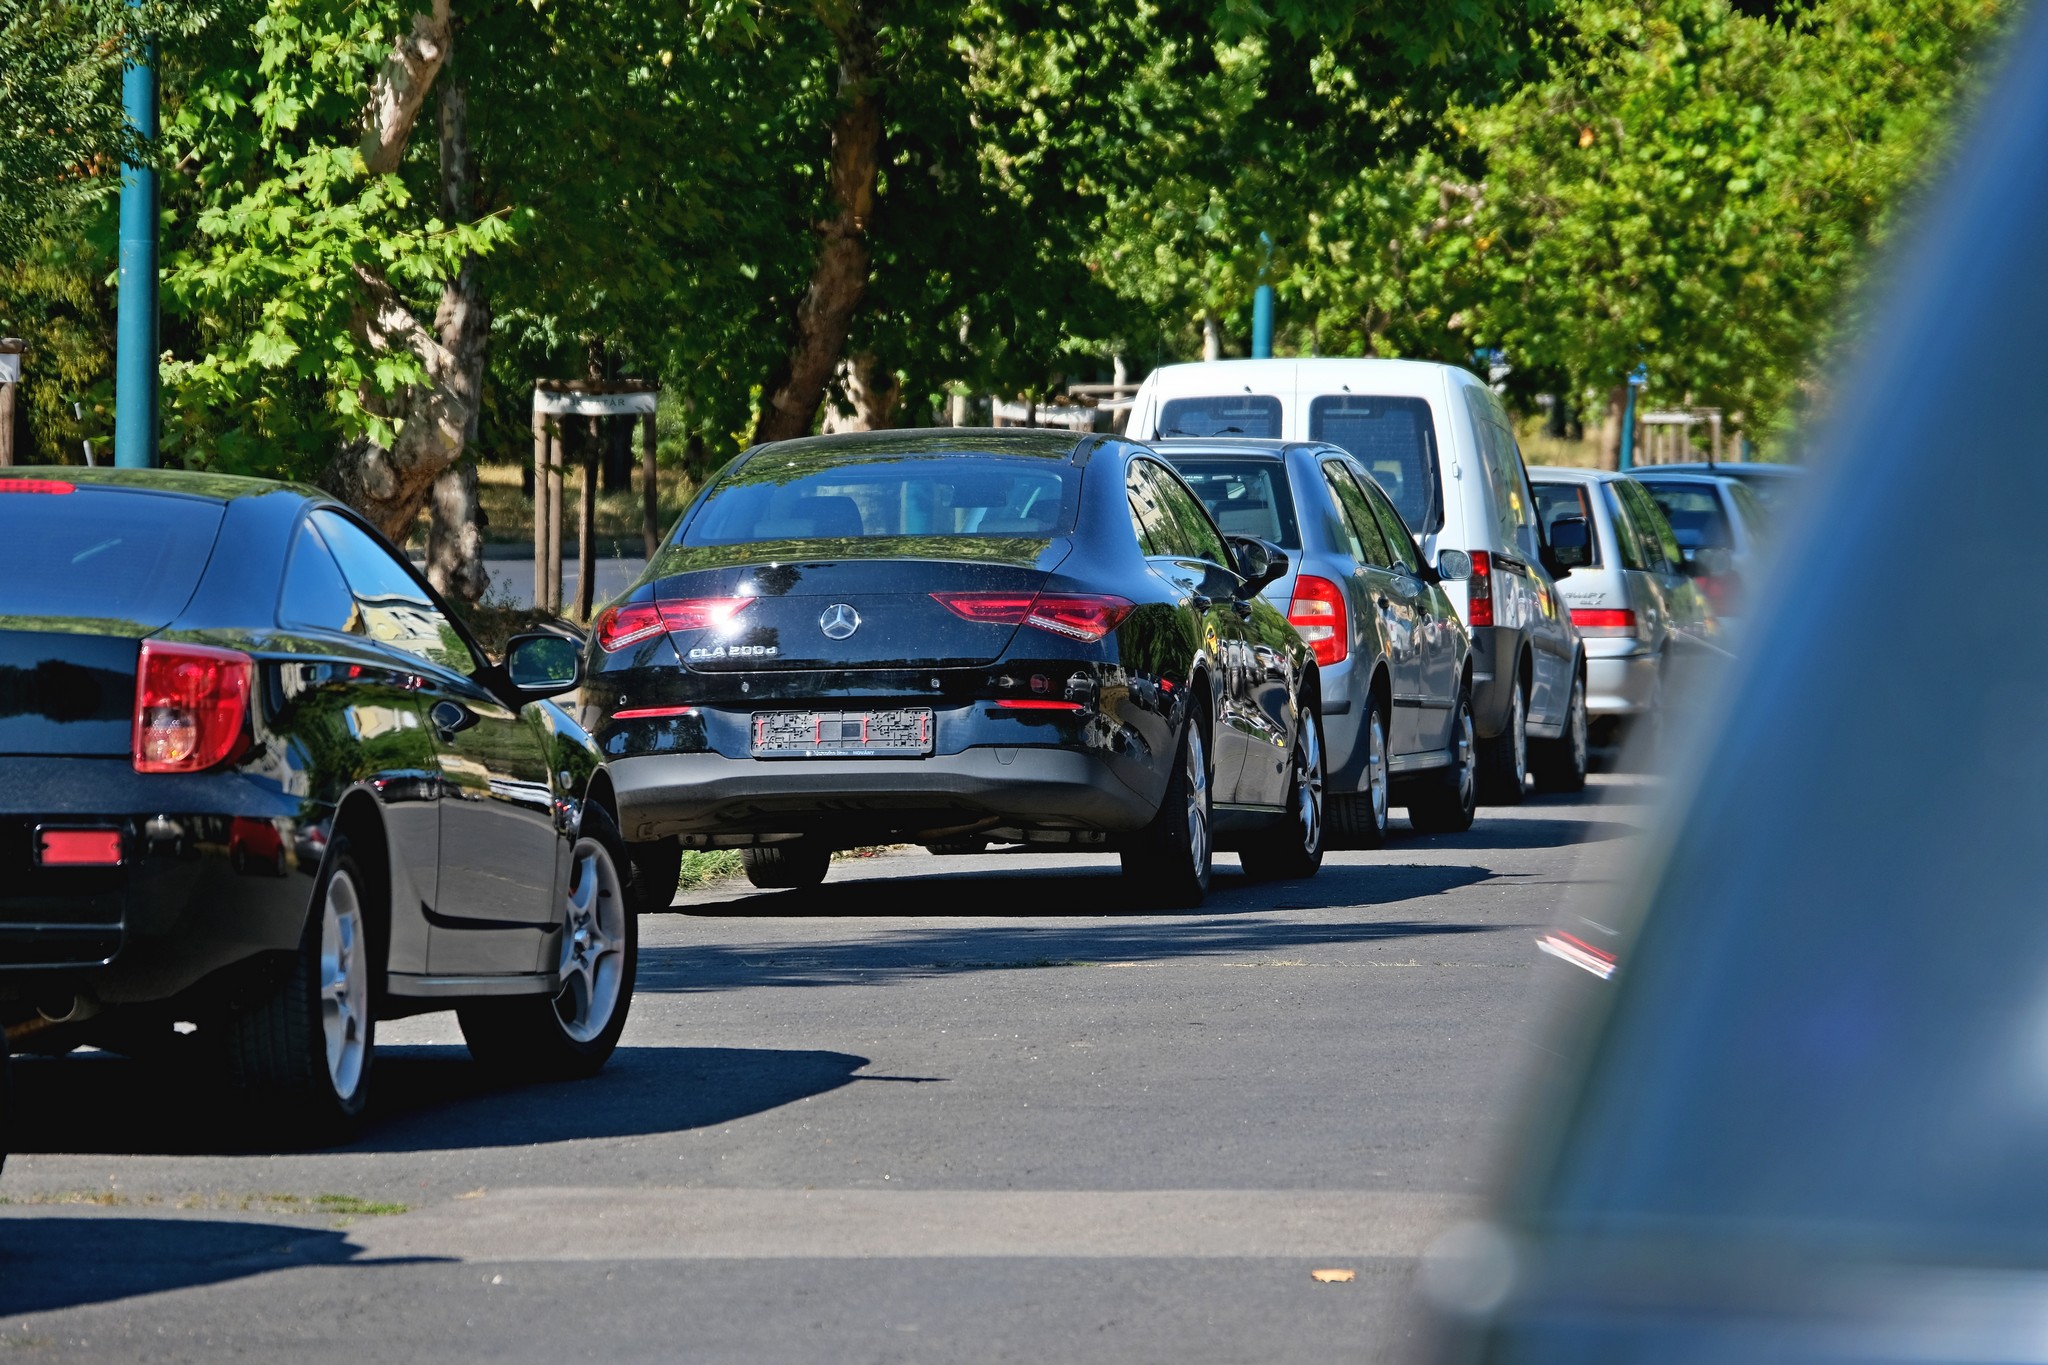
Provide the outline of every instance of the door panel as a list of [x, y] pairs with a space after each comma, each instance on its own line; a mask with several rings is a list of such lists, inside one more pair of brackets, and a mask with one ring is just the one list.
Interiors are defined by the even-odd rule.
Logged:
[[1389, 537], [1374, 510], [1366, 488], [1343, 462], [1326, 460], [1323, 471], [1351, 532], [1354, 551], [1370, 561], [1354, 577], [1354, 588], [1365, 607], [1377, 620], [1379, 637], [1385, 646], [1393, 705], [1388, 721], [1388, 746], [1393, 755], [1410, 754], [1422, 747], [1420, 713], [1424, 683], [1422, 620], [1418, 593], [1422, 585], [1409, 570], [1415, 551]]
[[1379, 489], [1368, 487], [1366, 492], [1407, 583], [1411, 583], [1417, 621], [1419, 676], [1416, 704], [1415, 751], [1435, 751], [1448, 745], [1450, 716], [1458, 683], [1457, 631], [1451, 623], [1451, 607], [1447, 597], [1435, 585], [1422, 579], [1422, 557], [1411, 530]]

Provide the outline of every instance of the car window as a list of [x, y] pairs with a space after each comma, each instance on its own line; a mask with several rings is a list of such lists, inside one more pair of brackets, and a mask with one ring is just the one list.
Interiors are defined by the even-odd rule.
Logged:
[[1441, 520], [1437, 514], [1438, 459], [1433, 412], [1427, 399], [1343, 394], [1317, 396], [1309, 406], [1309, 438], [1342, 447], [1381, 485], [1409, 525], [1427, 532], [1440, 528]]
[[1766, 533], [1769, 517], [1769, 511], [1765, 503], [1750, 485], [1732, 482], [1728, 487], [1747, 528], [1753, 537]]
[[0, 615], [24, 617], [82, 617], [123, 620], [152, 630], [170, 622], [192, 597], [211, 555], [225, 515], [225, 504], [212, 499], [51, 481], [48, 488], [70, 488], [68, 493], [7, 493], [0, 500]]
[[1493, 493], [1495, 521], [1501, 544], [1527, 556], [1533, 556], [1535, 541], [1535, 511], [1518, 446], [1490, 399], [1478, 399], [1478, 425], [1482, 439], [1489, 486]]
[[1298, 550], [1301, 544], [1285, 465], [1279, 460], [1236, 460], [1205, 457], [1172, 460], [1183, 480], [1194, 490], [1225, 534], [1258, 537], [1290, 550]]
[[1358, 563], [1387, 568], [1392, 562], [1388, 547], [1361, 489], [1339, 460], [1326, 460], [1321, 466], [1325, 481], [1339, 508], [1339, 520], [1353, 557]]
[[720, 481], [684, 531], [683, 545], [697, 547], [809, 540], [856, 540], [864, 538], [1049, 537], [1071, 532], [1078, 500], [1079, 471], [1071, 465], [1042, 458], [1005, 458], [952, 452], [934, 459], [906, 453], [808, 452], [786, 458], [755, 457]]
[[1178, 557], [1196, 559], [1227, 568], [1234, 562], [1203, 505], [1163, 466], [1148, 460], [1139, 462], [1144, 465], [1147, 482], [1165, 525], [1170, 554]]
[[1683, 562], [1682, 551], [1663, 512], [1642, 485], [1633, 480], [1624, 480], [1621, 484], [1628, 498], [1638, 530], [1644, 541], [1645, 557], [1656, 571], [1666, 573], [1678, 572]]
[[1221, 435], [1274, 439], [1282, 435], [1282, 404], [1276, 396], [1243, 394], [1177, 398], [1164, 402], [1158, 422], [1158, 437], [1204, 437]]
[[[1598, 567], [1601, 560], [1597, 523], [1592, 513], [1586, 484], [1537, 482], [1531, 485], [1545, 543], [1550, 543], [1552, 529], [1558, 520], [1575, 517], [1585, 519], [1591, 539], [1589, 567]], [[1617, 533], [1621, 532], [1617, 515]]]
[[343, 633], [364, 634], [364, 618], [335, 560], [322, 541], [310, 518], [298, 531], [291, 550], [279, 603], [279, 619], [286, 624], [312, 627]]
[[1632, 508], [1621, 492], [1619, 484], [1605, 484], [1609, 510], [1614, 526], [1617, 545], [1622, 566], [1626, 570], [1645, 571], [1648, 566], [1643, 537]]
[[1382, 491], [1375, 487], [1367, 486], [1364, 491], [1376, 515], [1394, 559], [1394, 565], [1414, 575], [1420, 572], [1421, 560], [1418, 548], [1411, 533]]
[[1713, 484], [1658, 480], [1644, 482], [1643, 486], [1669, 523], [1679, 546], [1687, 553], [1704, 548], [1732, 548], [1732, 542], [1727, 518], [1716, 489]]
[[454, 625], [433, 602], [432, 597], [405, 564], [354, 522], [331, 510], [316, 510], [311, 517], [339, 566], [361, 610], [364, 634], [373, 640], [460, 673], [472, 673], [478, 664]]
[[1148, 556], [1162, 556], [1170, 554], [1171, 532], [1152, 486], [1147, 461], [1133, 460], [1127, 471], [1127, 496], [1133, 525], [1141, 550]]

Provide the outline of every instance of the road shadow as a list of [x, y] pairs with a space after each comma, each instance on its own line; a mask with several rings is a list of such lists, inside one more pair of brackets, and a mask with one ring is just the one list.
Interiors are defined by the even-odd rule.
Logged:
[[[1385, 905], [1417, 902], [1489, 880], [1493, 874], [1479, 867], [1332, 865], [1310, 882], [1242, 884], [1257, 903], [1234, 909], [1230, 887], [1222, 881], [1203, 913], [1166, 916], [1090, 908], [1090, 876], [1055, 876], [1065, 868], [1017, 878], [994, 873], [940, 874], [848, 884], [863, 909], [837, 911], [844, 916], [913, 916], [939, 921], [891, 931], [861, 926], [856, 936], [803, 942], [780, 949], [703, 942], [669, 945], [642, 943], [639, 982], [641, 991], [687, 993], [764, 986], [877, 985], [900, 979], [983, 971], [1141, 963], [1198, 958], [1240, 958], [1527, 929], [1528, 925], [1427, 920], [1410, 914], [1376, 917], [1368, 913], [1374, 895]], [[786, 906], [785, 915], [817, 914], [797, 892], [751, 898]], [[1282, 919], [1271, 912], [1332, 908], [1361, 908], [1357, 916]], [[993, 909], [1029, 889], [1031, 908]], [[1021, 917], [1029, 912], [1037, 923], [989, 924], [988, 918]], [[831, 907], [848, 903], [843, 897], [820, 897]], [[1116, 876], [1091, 878], [1117, 887]]]
[[1479, 819], [1470, 830], [1462, 833], [1424, 836], [1408, 832], [1405, 837], [1398, 835], [1392, 847], [1438, 848], [1448, 850], [1511, 850], [1565, 847], [1630, 838], [1645, 831], [1639, 826], [1613, 821], [1526, 817], [1509, 819]]
[[110, 1216], [81, 1212], [68, 1215], [0, 1217], [0, 1317], [43, 1312], [123, 1299], [139, 1295], [211, 1285], [293, 1267], [346, 1263], [354, 1254], [344, 1232], [271, 1223], [184, 1217]]
[[[603, 1073], [583, 1081], [526, 1085], [508, 1084], [472, 1062], [465, 1048], [450, 1045], [380, 1047], [374, 1058], [372, 1111], [362, 1136], [339, 1150], [398, 1153], [509, 1146], [666, 1133], [722, 1124], [850, 1084], [868, 1059], [840, 1052], [784, 1049], [620, 1047]], [[293, 1149], [276, 1143], [268, 1116], [211, 1082], [196, 1065], [146, 1064], [102, 1053], [51, 1059], [18, 1058], [10, 1150], [22, 1153], [253, 1154]]]

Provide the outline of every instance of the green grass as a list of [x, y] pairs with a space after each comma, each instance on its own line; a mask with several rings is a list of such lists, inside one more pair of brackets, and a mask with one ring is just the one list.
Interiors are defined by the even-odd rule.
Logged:
[[[744, 869], [740, 853], [736, 849], [686, 850], [682, 854], [677, 891], [690, 891], [743, 874]], [[865, 846], [834, 853], [834, 860], [860, 859], [877, 857], [897, 846]]]

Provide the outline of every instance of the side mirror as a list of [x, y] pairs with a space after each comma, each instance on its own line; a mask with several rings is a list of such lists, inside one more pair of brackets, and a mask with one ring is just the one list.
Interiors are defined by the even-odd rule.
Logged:
[[1438, 554], [1435, 567], [1440, 579], [1446, 581], [1460, 581], [1470, 578], [1472, 570], [1472, 562], [1468, 553], [1460, 550], [1452, 549], [1443, 549]]
[[1550, 525], [1548, 539], [1550, 566], [1555, 576], [1565, 576], [1575, 569], [1590, 565], [1592, 558], [1590, 527], [1583, 517], [1563, 517]]
[[582, 682], [582, 664], [580, 652], [573, 641], [553, 633], [531, 633], [512, 637], [507, 643], [504, 670], [513, 688], [527, 698], [542, 698], [558, 695], [575, 689]]
[[1244, 597], [1248, 599], [1287, 573], [1289, 563], [1285, 552], [1271, 543], [1255, 537], [1227, 537], [1228, 543], [1237, 562], [1237, 570], [1245, 580]]

